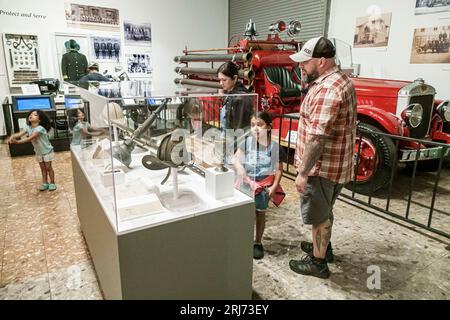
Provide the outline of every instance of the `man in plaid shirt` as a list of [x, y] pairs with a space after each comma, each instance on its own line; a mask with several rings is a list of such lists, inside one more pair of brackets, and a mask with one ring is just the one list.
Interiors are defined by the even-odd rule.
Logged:
[[298, 191], [301, 195], [301, 211], [304, 224], [312, 224], [312, 242], [301, 241], [301, 249], [308, 254], [301, 260], [291, 260], [289, 264], [291, 269], [295, 272], [306, 275], [310, 275], [322, 278], [328, 278], [330, 274], [327, 263], [334, 259], [330, 241], [333, 222], [333, 216], [332, 209], [335, 201], [342, 189], [343, 185], [352, 179], [353, 167], [353, 149], [355, 141], [356, 127], [356, 96], [354, 86], [348, 76], [342, 72], [335, 62], [335, 49], [331, 41], [323, 37], [317, 37], [306, 42], [301, 51], [289, 57], [298, 63], [307, 77], [309, 86], [308, 93], [301, 106], [295, 160], [298, 173], [295, 183]]

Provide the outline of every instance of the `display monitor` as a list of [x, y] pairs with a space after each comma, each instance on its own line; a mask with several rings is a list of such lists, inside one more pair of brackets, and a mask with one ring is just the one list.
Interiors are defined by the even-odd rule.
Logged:
[[147, 104], [150, 106], [154, 106], [161, 105], [165, 99], [166, 98], [157, 97], [159, 98], [148, 97], [147, 100]]
[[66, 95], [65, 98], [65, 105], [66, 109], [73, 109], [82, 108], [83, 106], [83, 101], [81, 98], [81, 96], [70, 96]]
[[132, 98], [123, 98], [122, 101], [123, 101], [123, 105], [135, 105], [136, 103], [134, 99]]
[[47, 110], [55, 110], [55, 106], [53, 96], [12, 96], [12, 102], [14, 111], [19, 112], [27, 112], [34, 109], [46, 111]]

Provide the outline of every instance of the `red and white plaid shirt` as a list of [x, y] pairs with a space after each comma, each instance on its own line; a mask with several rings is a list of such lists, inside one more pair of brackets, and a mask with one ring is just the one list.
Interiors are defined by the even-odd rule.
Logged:
[[295, 163], [297, 170], [300, 167], [307, 140], [307, 134], [327, 137], [321, 158], [316, 163], [308, 176], [319, 176], [341, 184], [351, 181], [353, 174], [353, 151], [356, 133], [356, 96], [353, 84], [349, 77], [336, 66], [330, 69], [313, 82], [310, 86], [307, 94], [300, 108], [300, 114], [297, 145], [295, 157]]

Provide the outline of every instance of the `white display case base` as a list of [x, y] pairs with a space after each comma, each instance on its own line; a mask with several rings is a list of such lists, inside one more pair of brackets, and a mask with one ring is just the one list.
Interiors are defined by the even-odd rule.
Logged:
[[[117, 227], [120, 221], [121, 211], [113, 219], [99, 189], [91, 183], [93, 175], [81, 164], [79, 159], [72, 151], [72, 163], [78, 215], [82, 231], [91, 255], [103, 294], [106, 299], [178, 299], [182, 300], [201, 299], [244, 299], [248, 300], [252, 298], [254, 203], [236, 191], [235, 197], [227, 198], [221, 202], [211, 202], [206, 195], [199, 194], [203, 200], [210, 202], [206, 210], [188, 214], [163, 212], [158, 214], [151, 214], [148, 218], [159, 217], [156, 223], [131, 228], [124, 232], [118, 232]], [[136, 208], [133, 212], [146, 212], [147, 216], [155, 210], [156, 199], [145, 198], [139, 203], [135, 201]], [[122, 202], [119, 198], [118, 204], [123, 210], [128, 202]], [[180, 187], [178, 197], [183, 200], [183, 188]], [[141, 221], [147, 219], [143, 218], [126, 220], [125, 222]], [[162, 193], [172, 189], [170, 185]], [[135, 194], [135, 190], [130, 190], [130, 194]], [[145, 210], [138, 206], [148, 206]], [[221, 207], [212, 207], [220, 203]]]

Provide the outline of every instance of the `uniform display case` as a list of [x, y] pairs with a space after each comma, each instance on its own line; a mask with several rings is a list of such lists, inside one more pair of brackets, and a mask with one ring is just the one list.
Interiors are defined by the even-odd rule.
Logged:
[[[247, 128], [240, 130], [236, 136], [226, 135], [220, 122], [220, 109], [224, 99], [245, 99], [249, 106], [256, 106], [257, 98], [254, 94], [224, 97], [212, 92], [185, 92], [157, 93], [146, 91], [136, 96], [102, 97], [103, 92], [111, 92], [113, 84], [107, 83], [108, 91], [100, 85], [79, 89], [80, 95], [87, 101], [97, 101], [102, 110], [97, 115], [97, 122], [102, 123], [109, 133], [105, 136], [82, 140], [82, 144], [71, 147], [78, 215], [105, 297], [116, 299], [251, 299], [254, 205], [252, 197], [235, 189], [235, 173], [233, 167], [227, 164], [233, 156], [235, 144], [249, 132]], [[116, 83], [118, 91], [124, 84]]]

